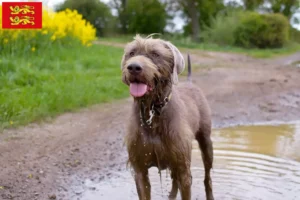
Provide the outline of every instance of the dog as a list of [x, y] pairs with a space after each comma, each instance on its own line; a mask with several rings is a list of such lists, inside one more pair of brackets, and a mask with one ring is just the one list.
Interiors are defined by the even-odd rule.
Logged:
[[[128, 163], [132, 168], [134, 172], [134, 177], [139, 200], [151, 200], [151, 187], [148, 175], [148, 169], [152, 167], [156, 167], [160, 170], [169, 169], [171, 173], [172, 183], [172, 188], [169, 195], [169, 199], [176, 199], [179, 190], [182, 200], [191, 200], [191, 193], [192, 177], [190, 168], [191, 162], [192, 140], [197, 139], [201, 152], [205, 170], [205, 174], [204, 183], [207, 200], [213, 200], [212, 182], [210, 174], [213, 163], [213, 145], [211, 139], [211, 112], [206, 99], [200, 89], [194, 85], [190, 80], [185, 83], [178, 84], [178, 74], [182, 73], [185, 67], [185, 62], [183, 57], [179, 50], [170, 42], [161, 39], [153, 38], [151, 35], [145, 38], [136, 35], [133, 41], [127, 44], [125, 48], [121, 63], [122, 77], [122, 82], [129, 86], [130, 93], [134, 100], [131, 115], [129, 116], [127, 133], [125, 138], [128, 154]], [[188, 56], [188, 79], [191, 80], [191, 72], [190, 57]]]

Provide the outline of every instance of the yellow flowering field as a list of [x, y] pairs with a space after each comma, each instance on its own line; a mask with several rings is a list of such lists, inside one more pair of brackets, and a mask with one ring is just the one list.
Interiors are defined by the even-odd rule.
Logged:
[[39, 48], [43, 48], [50, 45], [54, 43], [69, 44], [76, 41], [80, 41], [84, 46], [90, 46], [92, 41], [96, 38], [96, 30], [90, 23], [83, 19], [81, 15], [75, 10], [68, 10], [57, 12], [50, 11], [44, 7], [43, 12], [43, 28], [34, 30], [16, 30], [2, 29], [2, 9], [0, 5], [0, 44], [2, 52], [11, 51], [25, 51], [29, 50], [31, 51], [35, 51]]

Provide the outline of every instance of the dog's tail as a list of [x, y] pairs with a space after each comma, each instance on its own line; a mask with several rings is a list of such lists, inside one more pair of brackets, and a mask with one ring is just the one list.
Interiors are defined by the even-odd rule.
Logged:
[[190, 56], [188, 53], [187, 57], [188, 65], [188, 71], [187, 80], [190, 82], [192, 82], [191, 77], [191, 63]]

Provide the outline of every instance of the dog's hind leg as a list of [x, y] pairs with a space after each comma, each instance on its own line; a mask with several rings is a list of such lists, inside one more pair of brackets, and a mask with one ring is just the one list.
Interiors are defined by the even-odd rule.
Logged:
[[145, 170], [135, 170], [135, 180], [137, 192], [138, 192], [139, 200], [151, 200], [151, 187], [148, 175], [148, 171], [147, 169]]
[[199, 130], [196, 136], [196, 140], [198, 141], [202, 154], [202, 158], [205, 170], [205, 177], [204, 182], [206, 195], [206, 199], [209, 200], [214, 200], [212, 186], [212, 182], [210, 174], [211, 168], [212, 170], [213, 160], [213, 145], [210, 137], [211, 133], [211, 128], [206, 127], [208, 128]]

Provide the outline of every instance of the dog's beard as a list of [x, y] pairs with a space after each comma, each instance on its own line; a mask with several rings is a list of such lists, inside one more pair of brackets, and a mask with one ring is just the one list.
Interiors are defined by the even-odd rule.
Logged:
[[171, 84], [172, 86], [171, 79], [170, 77], [166, 78], [155, 78], [154, 83], [155, 81], [155, 88], [153, 94], [154, 92], [154, 96], [159, 97], [164, 96], [164, 95], [167, 91], [171, 89]]

